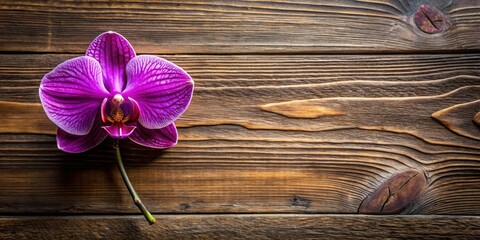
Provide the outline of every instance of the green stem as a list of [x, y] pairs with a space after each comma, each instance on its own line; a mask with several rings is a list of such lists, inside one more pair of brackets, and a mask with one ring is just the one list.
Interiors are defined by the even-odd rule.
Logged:
[[146, 208], [141, 201], [140, 197], [138, 195], [134, 189], [129, 179], [124, 167], [121, 156], [119, 144], [119, 140], [115, 140], [114, 142], [114, 146], [117, 163], [119, 169], [124, 182], [135, 204], [141, 211], [150, 225], [155, 223], [157, 221], [156, 220]]

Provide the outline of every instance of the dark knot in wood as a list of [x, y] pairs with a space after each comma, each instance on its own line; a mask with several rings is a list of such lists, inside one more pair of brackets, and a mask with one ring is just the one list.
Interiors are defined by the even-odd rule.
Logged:
[[311, 201], [307, 199], [297, 196], [294, 195], [290, 200], [292, 206], [302, 206], [306, 208], [310, 207]]
[[430, 5], [422, 4], [414, 14], [414, 19], [415, 23], [419, 29], [426, 33], [432, 34], [439, 33], [443, 32], [448, 29], [449, 25], [450, 25], [447, 17], [441, 12]]
[[371, 194], [364, 199], [358, 210], [359, 213], [380, 214], [388, 214], [397, 213], [403, 210], [410, 204], [423, 192], [427, 185], [427, 180], [423, 172], [415, 170], [408, 170], [403, 172], [395, 174], [382, 184]]

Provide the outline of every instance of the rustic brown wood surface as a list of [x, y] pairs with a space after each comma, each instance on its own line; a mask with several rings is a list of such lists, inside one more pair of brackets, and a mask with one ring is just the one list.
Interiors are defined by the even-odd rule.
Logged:
[[160, 215], [156, 216], [159, 222], [151, 226], [144, 224], [144, 218], [137, 216], [99, 216], [81, 217], [77, 216], [63, 217], [9, 217], [0, 219], [0, 239], [37, 239], [40, 232], [44, 238], [57, 239], [96, 239], [101, 238], [110, 239], [122, 236], [133, 236], [137, 239], [290, 239], [294, 237], [301, 239], [333, 238], [338, 239], [383, 239], [387, 237], [401, 239], [430, 239], [435, 238], [446, 239], [477, 239], [480, 234], [480, 218], [470, 216], [466, 217], [450, 216], [388, 216], [322, 215], [312, 214], [308, 215], [290, 214], [248, 214], [235, 216], [221, 215]]
[[417, 28], [413, 19], [413, 15], [421, 4], [428, 2], [420, 0], [324, 1], [238, 1], [234, 0], [200, 1], [172, 1], [168, 2], [139, 0], [129, 1], [52, 1], [42, 2], [31, 0], [10, 1], [2, 0], [0, 7], [0, 51], [43, 52], [83, 52], [92, 39], [101, 32], [108, 30], [120, 32], [134, 43], [137, 51], [162, 54], [175, 53], [256, 53], [315, 52], [401, 52], [424, 51], [451, 51], [480, 50], [480, 45], [477, 37], [480, 33], [478, 13], [480, 6], [478, 0], [441, 0], [431, 1], [432, 5], [446, 14], [449, 28], [433, 37]]
[[[414, 1], [200, 1], [181, 1], [170, 3], [151, 1], [112, 2], [28, 1], [0, 1], [0, 133], [0, 239], [31, 238], [36, 235], [51, 239], [57, 236], [74, 237], [86, 229], [94, 229], [83, 238], [111, 238], [132, 236], [174, 238], [304, 238], [385, 238], [439, 238], [445, 236], [456, 238], [473, 238], [480, 234], [480, 213], [480, 77], [480, 1]], [[67, 154], [57, 149], [55, 138], [56, 128], [46, 117], [39, 102], [38, 87], [43, 76], [61, 62], [82, 54], [95, 36], [106, 30], [118, 31], [127, 37], [139, 53], [160, 54], [185, 69], [195, 80], [195, 93], [189, 109], [177, 122], [180, 140], [176, 147], [163, 151], [144, 148], [126, 140], [122, 145], [127, 171], [142, 200], [153, 213], [159, 214], [160, 224], [149, 227], [138, 214], [114, 164], [112, 141], [108, 140], [96, 148], [83, 154]], [[440, 33], [430, 34], [418, 28], [413, 18], [427, 4], [444, 15], [444, 28]], [[416, 214], [424, 216], [321, 215], [326, 214], [354, 214], [358, 212]]]

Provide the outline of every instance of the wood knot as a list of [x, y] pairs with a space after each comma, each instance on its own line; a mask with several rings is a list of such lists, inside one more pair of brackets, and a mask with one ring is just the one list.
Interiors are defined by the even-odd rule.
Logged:
[[427, 180], [423, 172], [415, 170], [408, 170], [392, 176], [378, 187], [375, 191], [364, 199], [360, 205], [357, 213], [382, 214], [388, 214], [397, 213], [403, 210], [419, 196], [423, 192], [427, 185]]
[[310, 200], [297, 196], [294, 195], [290, 200], [292, 206], [302, 206], [306, 208], [308, 208], [310, 206], [311, 202]]
[[181, 205], [180, 203], [179, 209], [182, 211], [186, 211], [192, 207], [190, 205], [186, 203], [182, 203]]
[[443, 32], [448, 29], [450, 25], [447, 17], [440, 11], [430, 5], [422, 4], [414, 14], [414, 19], [415, 23], [419, 29], [426, 33], [431, 34], [439, 33]]

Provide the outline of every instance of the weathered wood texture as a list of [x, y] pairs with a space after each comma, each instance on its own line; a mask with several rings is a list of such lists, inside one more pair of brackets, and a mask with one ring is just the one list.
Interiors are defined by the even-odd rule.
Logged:
[[130, 239], [134, 236], [139, 239], [304, 239], [447, 239], [477, 239], [480, 234], [480, 217], [424, 216], [368, 216], [338, 215], [281, 215], [263, 214], [261, 215], [164, 215], [156, 216], [159, 224], [151, 225], [145, 224], [142, 217], [132, 216], [49, 217], [6, 217], [0, 218], [0, 239], [36, 239], [40, 236], [49, 239]]
[[[480, 214], [480, 149], [477, 138], [480, 134], [472, 120], [479, 106], [473, 103], [469, 112], [456, 116], [465, 122], [456, 127], [445, 126], [431, 117], [433, 113], [456, 105], [475, 101], [480, 98], [480, 54], [450, 54], [446, 55], [346, 55], [339, 56], [311, 55], [268, 56], [260, 55], [227, 56], [219, 55], [187, 55], [165, 56], [187, 70], [197, 83], [194, 97], [188, 112], [178, 121], [180, 141], [176, 147], [163, 151], [143, 148], [128, 142], [124, 144], [126, 164], [132, 180], [143, 200], [153, 212], [172, 213], [259, 213], [272, 212], [295, 213], [355, 213], [364, 199], [391, 177], [404, 170], [415, 169], [426, 176], [426, 187], [413, 203], [408, 203], [402, 213], [431, 214]], [[137, 213], [113, 163], [113, 152], [108, 141], [86, 154], [75, 155], [63, 153], [55, 147], [54, 128], [42, 112], [37, 95], [39, 81], [43, 75], [60, 62], [75, 55], [52, 55], [0, 54], [0, 111], [7, 117], [0, 126], [0, 213]], [[477, 137], [466, 136], [453, 132], [456, 128], [468, 130]]]
[[[471, 215], [480, 215], [480, 67], [480, 0], [296, 1], [144, 1], [14, 1], [0, 0], [0, 194], [0, 221], [0, 239], [65, 238], [130, 238], [278, 239], [335, 238], [339, 239], [386, 238], [443, 238], [474, 239], [480, 235], [480, 218]], [[189, 110], [176, 122], [181, 139], [176, 147], [163, 151], [144, 148], [125, 140], [122, 145], [127, 171], [143, 201], [153, 213], [174, 214], [158, 216], [160, 222], [152, 227], [147, 225], [132, 202], [114, 164], [111, 139], [84, 154], [68, 154], [56, 149], [55, 126], [46, 118], [37, 97], [41, 77], [62, 61], [82, 54], [95, 36], [108, 30], [117, 31], [129, 39], [138, 53], [161, 54], [189, 72], [195, 81], [195, 93]], [[359, 213], [444, 214], [465, 216], [407, 216], [317, 215], [321, 213]]]
[[[85, 51], [85, 46], [99, 33], [109, 30], [121, 32], [134, 43], [138, 52], [169, 54], [174, 53], [266, 53], [307, 52], [311, 53], [330, 52], [344, 53], [361, 52], [463, 51], [468, 50], [479, 50], [480, 19], [478, 15], [480, 4], [478, 0], [420, 0], [326, 1], [183, 1], [171, 2], [138, 0], [132, 1], [31, 1], [25, 0], [17, 1], [1, 0], [0, 8], [0, 52], [53, 52], [57, 53], [72, 52], [80, 53]], [[420, 5], [428, 2], [446, 15], [449, 29], [433, 36], [421, 31], [414, 22], [413, 14], [418, 10]]]

